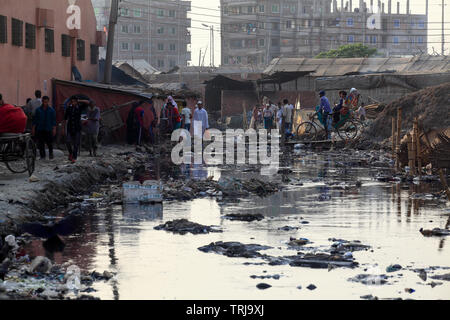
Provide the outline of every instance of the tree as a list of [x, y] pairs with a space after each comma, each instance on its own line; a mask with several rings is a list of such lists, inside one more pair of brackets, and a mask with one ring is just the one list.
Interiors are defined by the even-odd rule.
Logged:
[[378, 53], [376, 48], [371, 48], [360, 43], [356, 44], [343, 45], [337, 49], [335, 49], [326, 52], [322, 52], [314, 58], [351, 58], [370, 57], [375, 55]]

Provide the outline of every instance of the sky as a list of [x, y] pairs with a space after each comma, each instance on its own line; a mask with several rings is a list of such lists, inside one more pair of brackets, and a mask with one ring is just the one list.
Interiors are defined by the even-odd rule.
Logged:
[[[190, 14], [192, 21], [192, 30], [191, 28], [192, 40], [191, 48], [192, 54], [192, 58], [191, 65], [199, 65], [199, 59], [200, 49], [203, 53], [207, 50], [204, 60], [204, 66], [210, 66], [210, 29], [201, 24], [213, 25], [216, 30], [220, 28], [220, 0], [191, 0], [192, 6], [192, 10]], [[441, 53], [441, 44], [442, 0], [429, 0], [429, 11], [430, 15], [429, 20], [429, 42], [440, 42], [438, 43], [429, 43], [429, 53], [433, 52], [432, 46], [439, 53]], [[411, 10], [413, 14], [425, 14], [425, 0], [411, 0]], [[220, 52], [220, 33], [215, 31], [215, 65], [219, 66], [221, 57]], [[450, 52], [450, 23], [445, 23], [445, 27], [447, 56]], [[447, 5], [445, 8], [445, 21], [450, 22], [450, 1], [446, 0]], [[400, 0], [400, 11], [405, 14], [406, 8], [406, 0]], [[396, 0], [392, 0], [393, 11], [396, 10]], [[382, 0], [386, 3], [385, 5], [387, 9], [387, 0]], [[359, 3], [359, 1], [353, 1], [353, 3]], [[365, 1], [369, 3], [369, 0]]]

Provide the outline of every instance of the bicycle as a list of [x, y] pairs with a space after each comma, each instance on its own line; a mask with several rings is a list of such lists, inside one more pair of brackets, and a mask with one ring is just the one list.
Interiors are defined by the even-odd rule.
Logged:
[[[325, 126], [319, 118], [319, 113], [317, 111], [309, 116], [309, 121], [306, 121], [299, 124], [296, 131], [298, 138], [303, 141], [314, 141], [327, 140]], [[346, 119], [342, 120], [336, 124], [333, 124], [332, 127], [331, 138], [335, 139], [337, 135], [340, 139], [345, 141], [352, 140], [356, 138], [358, 134], [358, 126], [351, 116]], [[334, 116], [332, 112], [329, 116], [330, 117]]]

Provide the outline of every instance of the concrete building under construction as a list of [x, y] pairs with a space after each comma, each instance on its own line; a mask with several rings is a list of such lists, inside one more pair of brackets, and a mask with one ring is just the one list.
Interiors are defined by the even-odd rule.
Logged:
[[361, 43], [377, 49], [379, 53], [387, 57], [392, 56], [402, 56], [427, 53], [427, 36], [428, 12], [421, 14], [411, 14], [409, 0], [404, 1], [401, 8], [400, 2], [394, 3], [390, 0], [386, 4], [379, 0], [362, 1], [323, 0], [221, 0], [222, 34], [222, 65], [252, 65], [256, 66], [267, 65], [272, 59], [280, 57], [313, 57], [321, 52], [337, 48], [344, 44]]
[[[129, 0], [131, 1], [121, 1], [119, 5], [119, 17], [115, 35], [113, 59], [131, 61], [144, 59], [151, 65], [161, 71], [167, 71], [176, 66], [186, 66], [191, 59], [190, 45], [191, 41], [190, 31], [191, 21], [186, 15], [191, 9], [190, 1], [173, 0], [167, 1]], [[110, 13], [111, 1], [107, 0], [92, 0], [98, 23], [98, 28], [107, 31]]]

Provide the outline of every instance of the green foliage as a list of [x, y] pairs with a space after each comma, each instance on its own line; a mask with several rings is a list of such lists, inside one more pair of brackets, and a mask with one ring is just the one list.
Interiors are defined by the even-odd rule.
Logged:
[[366, 46], [360, 43], [356, 44], [352, 44], [344, 45], [336, 49], [331, 50], [326, 52], [323, 52], [316, 56], [316, 58], [352, 58], [371, 57], [377, 54], [377, 49]]

